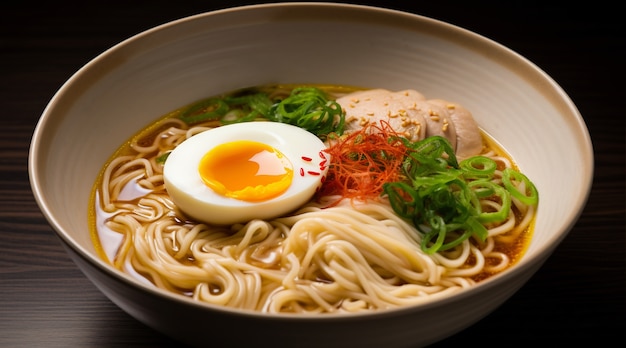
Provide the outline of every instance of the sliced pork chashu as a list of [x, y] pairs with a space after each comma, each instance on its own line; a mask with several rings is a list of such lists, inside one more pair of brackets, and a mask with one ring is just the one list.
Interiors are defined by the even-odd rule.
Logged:
[[404, 136], [412, 141], [418, 141], [425, 137], [426, 129], [424, 122], [423, 114], [411, 105], [425, 98], [417, 92], [392, 92], [382, 89], [371, 89], [373, 90], [358, 91], [345, 96], [341, 97], [336, 100], [346, 112], [346, 129], [348, 132], [360, 129], [365, 126], [372, 123], [378, 124], [381, 120], [388, 122], [391, 127], [399, 134]]
[[420, 93], [414, 90], [406, 90], [394, 92], [384, 89], [374, 89], [355, 92], [338, 98], [337, 101], [346, 112], [346, 132], [357, 130], [368, 124], [386, 121], [397, 133], [406, 137], [412, 141], [418, 141], [430, 136], [438, 135], [447, 138], [460, 159], [479, 154], [482, 148], [482, 140], [480, 132], [470, 112], [458, 104], [439, 99], [428, 100]]
[[433, 99], [428, 102], [433, 105], [437, 105], [447, 110], [447, 115], [455, 125], [456, 135], [456, 144], [455, 151], [458, 158], [462, 159], [479, 154], [482, 150], [483, 144], [479, 128], [471, 113], [461, 105], [444, 100], [438, 99]]

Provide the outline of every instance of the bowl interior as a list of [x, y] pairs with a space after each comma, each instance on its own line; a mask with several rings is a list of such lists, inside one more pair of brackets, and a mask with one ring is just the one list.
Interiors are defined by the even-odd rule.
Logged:
[[88, 229], [88, 202], [95, 179], [105, 162], [119, 146], [143, 127], [167, 112], [204, 97], [244, 87], [270, 83], [317, 83], [418, 90], [430, 98], [442, 98], [460, 103], [471, 111], [481, 127], [504, 147], [536, 185], [541, 196], [533, 240], [520, 265], [551, 251], [566, 234], [583, 208], [591, 182], [593, 163], [590, 139], [582, 119], [573, 103], [553, 80], [530, 62], [499, 44], [457, 27], [424, 17], [387, 10], [349, 5], [298, 5], [289, 6], [253, 6], [198, 15], [161, 26], [128, 39], [100, 55], [75, 74], [58, 92], [45, 110], [33, 136], [30, 163], [30, 173], [34, 194], [44, 213], [61, 237], [84, 256], [106, 267], [96, 255]]

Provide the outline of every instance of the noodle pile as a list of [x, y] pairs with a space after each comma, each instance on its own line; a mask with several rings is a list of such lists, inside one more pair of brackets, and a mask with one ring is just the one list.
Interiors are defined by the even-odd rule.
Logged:
[[[148, 145], [130, 144], [133, 152], [115, 157], [105, 168], [96, 189], [94, 204], [99, 221], [98, 234], [105, 230], [122, 236], [120, 245], [111, 261], [116, 268], [147, 279], [158, 287], [216, 305], [249, 310], [277, 313], [349, 313], [392, 308], [421, 303], [471, 286], [486, 275], [496, 273], [510, 266], [513, 262], [505, 252], [496, 251], [496, 244], [515, 242], [530, 225], [535, 209], [516, 203], [505, 223], [488, 227], [488, 238], [484, 243], [470, 238], [454, 249], [430, 255], [425, 254], [420, 248], [421, 236], [411, 224], [398, 217], [384, 200], [363, 202], [346, 200], [325, 209], [325, 201], [309, 203], [291, 215], [267, 221], [256, 220], [226, 227], [210, 226], [189, 221], [173, 204], [164, 189], [161, 156], [188, 138], [213, 126], [209, 122], [191, 127], [175, 117], [160, 121], [160, 131]], [[481, 154], [495, 160], [502, 166], [511, 166], [509, 160], [492, 152]], [[490, 201], [482, 204], [498, 204]]]

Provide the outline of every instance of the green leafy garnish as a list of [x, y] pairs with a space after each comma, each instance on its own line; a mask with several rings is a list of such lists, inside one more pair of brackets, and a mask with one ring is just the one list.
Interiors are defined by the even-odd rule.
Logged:
[[157, 164], [164, 164], [169, 156], [171, 152], [172, 151], [170, 151], [163, 153], [164, 154], [158, 156], [155, 161], [156, 161]]
[[[405, 142], [412, 150], [405, 160], [403, 170], [407, 180], [403, 182], [385, 183], [383, 192], [388, 196], [392, 209], [400, 216], [410, 221], [422, 235], [421, 247], [424, 252], [431, 254], [453, 248], [473, 236], [483, 242], [488, 236], [487, 225], [506, 221], [511, 211], [511, 195], [526, 204], [535, 205], [538, 201], [538, 195], [534, 186], [526, 176], [511, 169], [504, 169], [501, 185], [496, 178], [496, 162], [484, 156], [475, 156], [458, 163], [455, 155], [447, 139], [439, 136], [434, 136], [415, 143]], [[483, 211], [479, 200], [486, 198], [500, 202], [498, 211]], [[517, 186], [513, 181], [522, 183], [529, 193], [520, 192]]]
[[192, 124], [212, 120], [219, 121], [222, 125], [227, 124], [253, 121], [262, 119], [294, 125], [304, 129], [322, 138], [332, 133], [342, 135], [345, 121], [345, 114], [340, 105], [333, 100], [330, 100], [322, 90], [314, 87], [299, 87], [293, 89], [288, 97], [282, 100], [272, 100], [269, 95], [263, 92], [248, 91], [230, 96], [209, 98], [198, 102], [183, 110], [179, 118], [188, 124]]
[[331, 133], [342, 134], [345, 121], [345, 115], [340, 105], [336, 102], [328, 99], [326, 95], [322, 90], [312, 87], [301, 87], [293, 89], [289, 97], [271, 107], [268, 118], [273, 121], [291, 124], [307, 130], [319, 136], [324, 136]]

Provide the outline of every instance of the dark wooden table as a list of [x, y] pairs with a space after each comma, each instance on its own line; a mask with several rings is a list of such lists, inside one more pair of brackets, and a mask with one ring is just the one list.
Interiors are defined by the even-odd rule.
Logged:
[[[619, 9], [597, 1], [572, 8], [534, 4], [530, 2], [510, 2], [506, 5], [456, 4], [445, 1], [430, 3], [415, 1], [422, 4], [393, 7], [443, 20], [477, 32], [509, 47], [531, 60], [555, 79], [570, 96], [581, 112], [590, 131], [595, 151], [595, 177], [588, 203], [576, 225], [539, 272], [504, 305], [472, 327], [434, 346], [446, 346], [493, 341], [504, 346], [539, 344], [565, 346], [573, 344], [617, 342], [616, 346], [623, 346], [626, 330], [625, 291], [625, 181], [625, 91], [623, 23]], [[74, 2], [31, 3], [11, 1], [0, 4], [0, 255], [0, 347], [87, 347], [91, 346], [158, 347], [173, 346], [177, 343], [133, 319], [105, 298], [68, 258], [55, 234], [40, 212], [31, 193], [27, 171], [27, 160], [30, 138], [37, 121], [47, 103], [62, 83], [84, 64], [119, 41], [156, 25], [197, 13], [247, 3], [243, 1], [151, 1], [103, 2], [99, 5]], [[369, 1], [360, 3], [390, 7], [392, 2]], [[554, 175], [577, 175], [572, 172]]]

